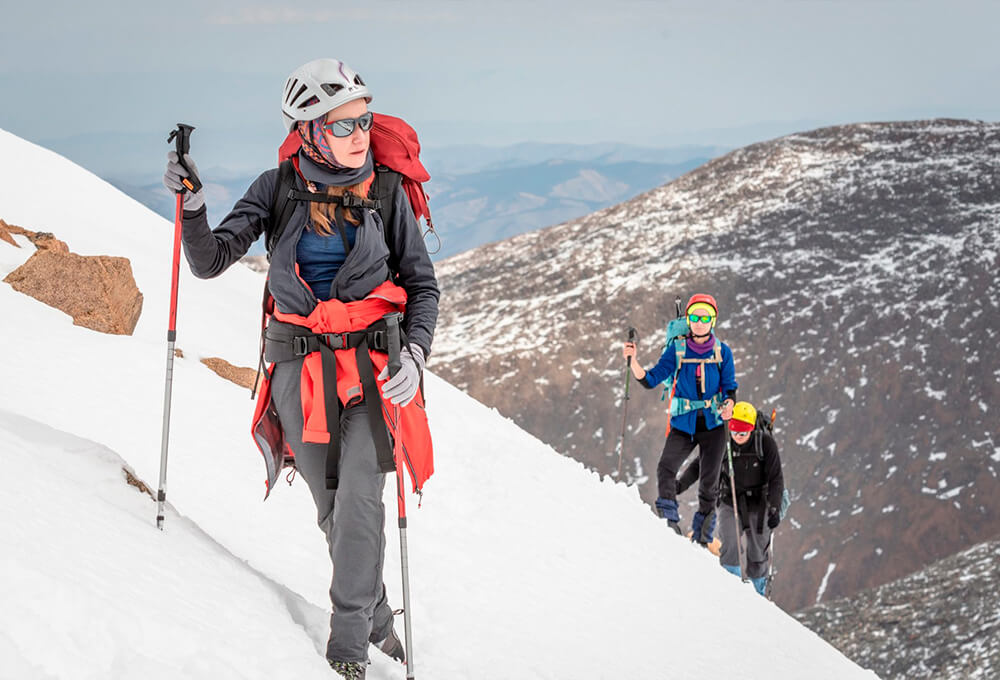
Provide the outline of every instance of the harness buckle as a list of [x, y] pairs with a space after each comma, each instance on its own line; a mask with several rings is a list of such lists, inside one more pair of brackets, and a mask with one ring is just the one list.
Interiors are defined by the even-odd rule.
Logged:
[[293, 355], [298, 356], [304, 356], [308, 354], [308, 338], [305, 336], [296, 336], [292, 338]]
[[[348, 349], [348, 341], [346, 333], [326, 333], [322, 335], [324, 341], [327, 346], [334, 350]], [[339, 346], [334, 344], [333, 339], [335, 339], [339, 342]]]

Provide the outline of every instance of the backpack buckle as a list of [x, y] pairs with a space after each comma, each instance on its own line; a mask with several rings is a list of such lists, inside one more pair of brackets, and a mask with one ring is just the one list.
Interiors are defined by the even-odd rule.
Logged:
[[371, 332], [372, 347], [370, 348], [377, 351], [384, 352], [388, 351], [387, 330], [376, 330]]

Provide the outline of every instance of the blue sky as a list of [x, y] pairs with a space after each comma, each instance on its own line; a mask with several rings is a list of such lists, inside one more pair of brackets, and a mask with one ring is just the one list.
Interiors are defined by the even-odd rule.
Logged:
[[1000, 51], [995, 48], [1000, 2], [949, 0], [769, 0], [562, 2], [369, 1], [365, 3], [203, 2], [138, 3], [95, 0], [84, 3], [5, 2], [0, 39], [0, 127], [62, 151], [106, 176], [117, 165], [124, 171], [143, 167], [147, 155], [166, 148], [165, 133], [179, 120], [198, 126], [194, 143], [201, 165], [242, 169], [270, 164], [282, 131], [277, 97], [288, 73], [300, 63], [323, 55], [342, 58], [363, 74], [375, 94], [374, 109], [404, 116], [418, 128], [427, 147], [474, 143], [498, 145], [526, 142], [619, 142], [653, 147], [688, 143], [736, 145], [824, 124], [941, 116], [1000, 120]]

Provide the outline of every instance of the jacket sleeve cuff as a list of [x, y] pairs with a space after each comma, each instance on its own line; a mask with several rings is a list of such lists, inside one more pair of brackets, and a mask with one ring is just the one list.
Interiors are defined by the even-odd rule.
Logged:
[[649, 383], [648, 379], [649, 373], [647, 372], [642, 379], [637, 380], [641, 385], [647, 389], [652, 389], [656, 386]]
[[207, 208], [205, 204], [204, 204], [197, 209], [192, 211], [187, 210], [183, 210], [183, 220], [193, 219], [197, 218], [207, 213]]

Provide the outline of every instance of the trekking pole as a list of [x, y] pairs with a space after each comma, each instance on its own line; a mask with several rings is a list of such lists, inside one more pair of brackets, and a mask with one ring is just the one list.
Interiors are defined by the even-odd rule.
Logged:
[[195, 127], [178, 122], [176, 129], [172, 130], [168, 137], [168, 143], [174, 142], [181, 166], [188, 171], [188, 177], [181, 180], [186, 188], [176, 192], [176, 198], [170, 306], [167, 336], [167, 358], [161, 441], [161, 451], [159, 485], [157, 496], [157, 511], [156, 524], [158, 529], [162, 530], [164, 519], [164, 506], [166, 499], [166, 480], [172, 388], [174, 350], [176, 335], [176, 320], [181, 239], [183, 216], [183, 204], [185, 191], [197, 192], [202, 186], [197, 177], [186, 165], [184, 157], [189, 151], [190, 135]]
[[[671, 420], [672, 416], [669, 415], [671, 412], [673, 399], [676, 391], [677, 373], [672, 380], [667, 408], [668, 418], [664, 437], [669, 436], [671, 429]], [[681, 319], [681, 301], [680, 297], [675, 296], [675, 302], [676, 320]], [[667, 336], [665, 340], [664, 351], [666, 351], [673, 340], [670, 332], [671, 322], [668, 322], [667, 329], [668, 329]], [[661, 401], [664, 399], [661, 396]]]
[[774, 576], [774, 556], [775, 534], [776, 533], [772, 532], [770, 546], [770, 557], [768, 567], [768, 573], [765, 588], [765, 593], [766, 599], [771, 600], [772, 598], [772, 592]]
[[[765, 593], [766, 599], [771, 600], [772, 598], [773, 581], [775, 572], [774, 569], [774, 547], [776, 535], [772, 530], [770, 537], [770, 556], [768, 566], [768, 573], [765, 588]], [[776, 417], [776, 408], [773, 408], [770, 417], [770, 427], [773, 432], [773, 429]], [[783, 496], [780, 511], [782, 519], [786, 508], [784, 501], [787, 492], [783, 492]]]
[[738, 556], [740, 564], [740, 577], [743, 582], [747, 582], [747, 570], [743, 546], [743, 530], [741, 525], [738, 511], [733, 460], [728, 429], [727, 424], [727, 438], [726, 449], [733, 505], [734, 517], [736, 528], [736, 536], [737, 540]]
[[[393, 405], [393, 417], [395, 424], [395, 435], [393, 444], [396, 473], [397, 499], [403, 597], [403, 603], [407, 680], [413, 680], [414, 675], [411, 614], [410, 609], [410, 596], [408, 572], [408, 554], [406, 534], [407, 523], [405, 501], [405, 476], [403, 472], [403, 461], [401, 435], [400, 406]], [[388, 366], [390, 378], [396, 375], [401, 367], [399, 321], [401, 316], [397, 313], [384, 316], [387, 326], [388, 352], [389, 357]]]
[[[625, 446], [628, 403], [630, 398], [629, 393], [629, 389], [631, 381], [631, 363], [632, 357], [630, 356], [626, 359], [625, 382], [625, 388], [623, 406], [622, 427], [621, 431], [620, 446], [616, 478], [620, 480], [621, 474], [621, 467]], [[637, 330], [631, 326], [628, 331], [628, 342], [633, 343], [637, 342]]]

